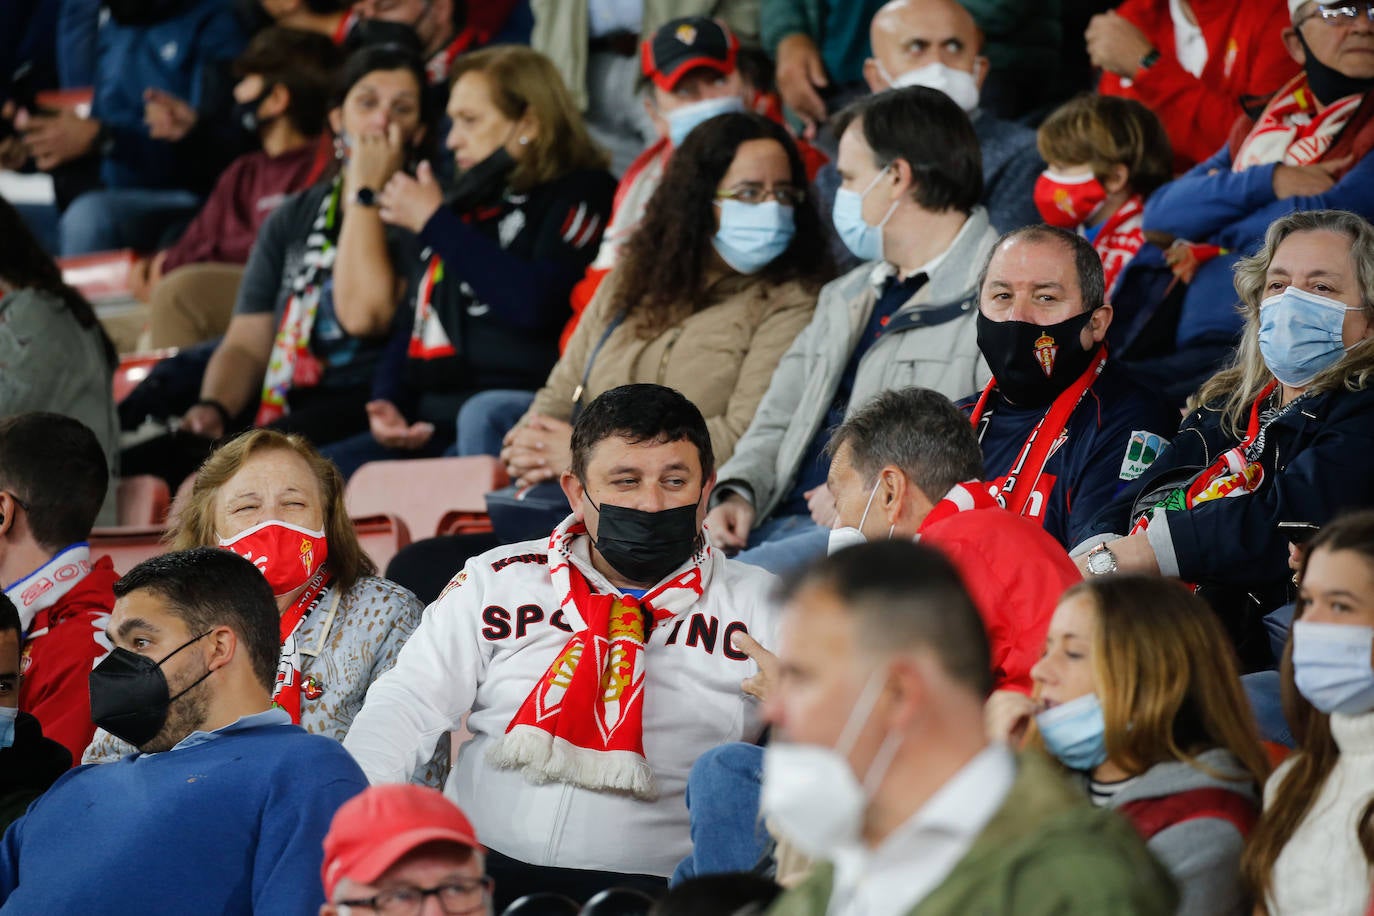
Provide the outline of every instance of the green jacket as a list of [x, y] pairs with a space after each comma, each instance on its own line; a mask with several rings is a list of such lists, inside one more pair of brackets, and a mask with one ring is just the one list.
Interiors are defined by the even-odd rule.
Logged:
[[[1008, 797], [965, 856], [939, 886], [909, 912], [909, 916], [1118, 916], [1171, 916], [1176, 912], [1178, 893], [1166, 870], [1154, 859], [1129, 823], [1113, 812], [1093, 808], [1045, 756], [1028, 752], [1018, 756], [1018, 773]], [[783, 895], [769, 911], [770, 916], [824, 916], [833, 889], [833, 868], [829, 864], [817, 867], [805, 882]]]

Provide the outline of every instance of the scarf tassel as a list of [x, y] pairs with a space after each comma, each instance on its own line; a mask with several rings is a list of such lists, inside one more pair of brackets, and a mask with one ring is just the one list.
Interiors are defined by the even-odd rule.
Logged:
[[588, 789], [624, 793], [642, 800], [655, 800], [658, 796], [653, 770], [642, 755], [628, 751], [604, 751], [581, 748], [540, 728], [528, 725], [514, 725], [487, 753], [488, 762], [496, 768], [519, 768], [530, 783], [562, 782]]

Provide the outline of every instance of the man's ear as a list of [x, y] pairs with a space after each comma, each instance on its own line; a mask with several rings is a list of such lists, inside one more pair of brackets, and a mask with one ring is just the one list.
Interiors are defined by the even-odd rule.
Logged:
[[210, 644], [210, 654], [207, 660], [207, 666], [210, 672], [225, 666], [233, 661], [238, 649], [238, 637], [234, 630], [227, 626], [218, 626], [205, 637], [205, 642]]
[[560, 478], [560, 485], [569, 503], [573, 513], [578, 521], [584, 521], [583, 501], [585, 494], [585, 489], [582, 483], [571, 470], [564, 470]]
[[710, 498], [718, 479], [718, 473], [714, 472], [704, 481], [702, 491], [700, 503], [704, 506], [709, 504]]
[[1300, 66], [1306, 65], [1306, 54], [1296, 28], [1291, 26], [1282, 30], [1281, 37], [1289, 56]]
[[1089, 349], [1101, 343], [1105, 336], [1113, 318], [1114, 313], [1112, 307], [1108, 302], [1095, 310], [1084, 332], [1091, 336], [1091, 345], [1085, 345], [1085, 349]]
[[892, 700], [888, 713], [888, 729], [898, 731], [906, 731], [925, 714], [930, 698], [929, 672], [925, 670], [928, 664], [938, 664], [931, 653], [929, 658], [914, 657], [908, 654], [895, 655], [891, 664], [891, 681], [888, 687]]
[[281, 83], [277, 83], [272, 88], [259, 107], [260, 119], [277, 117], [286, 115], [291, 103], [291, 94], [289, 88]]
[[877, 483], [878, 494], [875, 498], [875, 506], [890, 526], [895, 525], [900, 515], [908, 494], [909, 483], [904, 473], [892, 464], [880, 469]]
[[864, 60], [862, 71], [864, 79], [871, 92], [876, 94], [890, 88], [887, 82], [881, 75], [876, 58], [870, 57]]
[[890, 200], [894, 202], [901, 200], [910, 196], [915, 184], [913, 171], [908, 161], [901, 158], [896, 158], [889, 164], [888, 173], [891, 177], [886, 180], [890, 182]]

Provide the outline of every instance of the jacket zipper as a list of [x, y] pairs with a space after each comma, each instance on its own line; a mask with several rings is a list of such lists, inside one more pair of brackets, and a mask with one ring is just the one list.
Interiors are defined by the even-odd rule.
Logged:
[[544, 858], [546, 862], [551, 864], [557, 861], [555, 857], [567, 817], [571, 797], [572, 787], [567, 784], [563, 784]]

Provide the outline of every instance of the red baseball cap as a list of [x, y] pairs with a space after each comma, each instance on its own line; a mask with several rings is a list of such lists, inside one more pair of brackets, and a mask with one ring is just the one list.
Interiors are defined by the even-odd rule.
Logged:
[[435, 789], [419, 785], [394, 784], [369, 787], [340, 807], [334, 816], [323, 844], [322, 882], [328, 899], [342, 878], [370, 885], [407, 854], [424, 844], [437, 841], [447, 841], [482, 851], [471, 823], [460, 808]]
[[711, 69], [727, 76], [735, 71], [739, 41], [721, 21], [707, 17], [695, 16], [675, 19], [666, 23], [644, 42], [641, 51], [641, 64], [644, 74], [665, 91], [672, 92], [683, 76], [692, 69], [703, 68]]

